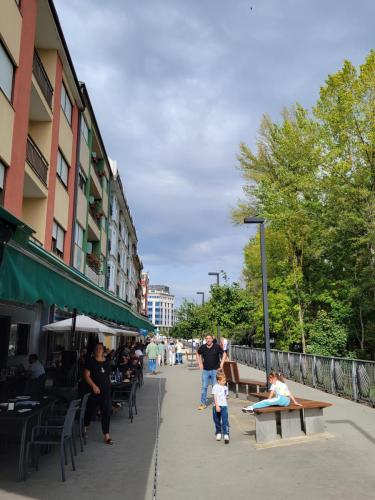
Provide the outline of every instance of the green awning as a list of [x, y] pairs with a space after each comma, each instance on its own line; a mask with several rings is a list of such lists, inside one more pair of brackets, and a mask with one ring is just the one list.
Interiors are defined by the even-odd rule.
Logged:
[[24, 304], [33, 304], [40, 300], [46, 306], [54, 304], [61, 308], [67, 307], [71, 311], [75, 308], [77, 312], [115, 322], [119, 324], [149, 331], [153, 331], [154, 327], [147, 319], [129, 308], [126, 303], [92, 283], [89, 279], [31, 241], [24, 246], [12, 241], [5, 247], [3, 259], [0, 265], [0, 300], [13, 301]]

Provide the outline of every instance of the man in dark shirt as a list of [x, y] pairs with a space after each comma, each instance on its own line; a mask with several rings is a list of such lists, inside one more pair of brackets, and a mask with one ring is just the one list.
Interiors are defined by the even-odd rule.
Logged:
[[206, 335], [206, 344], [203, 344], [197, 351], [196, 355], [199, 367], [202, 371], [201, 405], [197, 409], [202, 410], [207, 407], [207, 392], [208, 386], [211, 382], [212, 387], [216, 382], [216, 372], [218, 368], [222, 369], [224, 363], [227, 359], [227, 355], [223, 350], [218, 343], [213, 343], [213, 339], [212, 335]]

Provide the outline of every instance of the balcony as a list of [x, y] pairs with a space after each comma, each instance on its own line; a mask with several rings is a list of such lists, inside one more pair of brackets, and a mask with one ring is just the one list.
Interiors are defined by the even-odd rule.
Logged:
[[37, 51], [34, 51], [33, 66], [33, 73], [45, 99], [50, 108], [52, 109], [52, 105], [53, 89], [43, 65]]
[[39, 149], [35, 143], [30, 136], [28, 136], [27, 143], [26, 156], [26, 160], [32, 169], [44, 184], [47, 186], [48, 168], [48, 163]]

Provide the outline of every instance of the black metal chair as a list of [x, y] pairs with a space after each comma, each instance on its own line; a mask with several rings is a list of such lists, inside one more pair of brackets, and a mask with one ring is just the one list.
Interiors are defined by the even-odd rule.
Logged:
[[118, 387], [115, 389], [112, 395], [112, 402], [121, 406], [121, 408], [127, 405], [129, 413], [129, 418], [133, 423], [133, 407], [135, 410], [135, 412], [137, 415], [136, 398], [137, 383], [135, 380], [131, 385], [129, 384]]
[[141, 387], [143, 384], [143, 367], [142, 365], [137, 367], [136, 375], [136, 379], [137, 381], [138, 387]]
[[84, 420], [86, 409], [88, 398], [90, 397], [90, 393], [86, 393], [83, 397], [78, 411], [79, 411], [79, 435], [81, 451], [82, 453], [84, 449], [82, 444], [87, 444], [86, 434], [85, 431]]
[[73, 406], [68, 409], [65, 417], [63, 426], [55, 425], [44, 425], [36, 426], [32, 429], [31, 438], [27, 445], [26, 454], [26, 463], [24, 481], [27, 477], [27, 469], [29, 461], [30, 450], [32, 447], [34, 452], [36, 450], [34, 463], [36, 470], [38, 470], [39, 460], [39, 448], [47, 446], [60, 446], [60, 461], [62, 480], [64, 483], [66, 479], [65, 470], [65, 465], [67, 465], [67, 446], [69, 446], [70, 455], [72, 464], [72, 471], [76, 470], [74, 459], [73, 444], [73, 430], [74, 420], [79, 406]]
[[[71, 400], [67, 409], [62, 414], [58, 415], [51, 415], [47, 417], [45, 425], [50, 426], [50, 425], [63, 427], [62, 426], [64, 425], [65, 418], [67, 411], [71, 408], [78, 408], [78, 412], [79, 411], [81, 403], [81, 402], [80, 398], [76, 400]], [[73, 440], [72, 440], [74, 455], [77, 456], [77, 450], [74, 431], [74, 423], [73, 425]]]

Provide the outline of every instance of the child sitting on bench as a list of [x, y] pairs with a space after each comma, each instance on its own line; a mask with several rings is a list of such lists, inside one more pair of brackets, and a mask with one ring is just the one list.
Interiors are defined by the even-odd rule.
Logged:
[[271, 385], [268, 399], [264, 399], [264, 400], [248, 406], [241, 409], [246, 413], [253, 413], [254, 410], [271, 406], [289, 406], [291, 401], [297, 406], [301, 406], [301, 404], [297, 402], [288, 387], [285, 383], [284, 378], [280, 373], [271, 372], [269, 376], [269, 381]]

